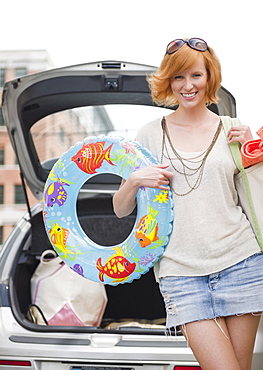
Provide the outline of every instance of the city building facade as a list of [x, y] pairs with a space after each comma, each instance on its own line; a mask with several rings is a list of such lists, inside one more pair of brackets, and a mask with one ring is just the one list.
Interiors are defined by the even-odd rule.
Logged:
[[[32, 206], [37, 200], [26, 186], [26, 196], [21, 177], [19, 166], [6, 129], [1, 108], [2, 95], [3, 87], [6, 82], [30, 73], [35, 73], [55, 67], [46, 50], [9, 50], [7, 51], [0, 51], [0, 246], [3, 244], [15, 224], [23, 215], [27, 211], [26, 200], [27, 195], [29, 205]], [[38, 121], [34, 126], [31, 133], [35, 147], [41, 162], [51, 158], [59, 158], [59, 156], [77, 142], [82, 141], [84, 137], [95, 134], [106, 133], [113, 130], [113, 125], [104, 107], [91, 107], [87, 108], [83, 107], [53, 114]]]

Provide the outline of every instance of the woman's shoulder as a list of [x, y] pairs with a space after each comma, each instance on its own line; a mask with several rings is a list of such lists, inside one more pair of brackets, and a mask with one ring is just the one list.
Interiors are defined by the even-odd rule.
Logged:
[[158, 118], [143, 125], [139, 130], [136, 136], [136, 140], [137, 139], [141, 137], [144, 137], [145, 135], [150, 136], [153, 134], [157, 134], [155, 133], [159, 130], [161, 130], [161, 122], [162, 118]]
[[142, 146], [147, 148], [156, 156], [157, 156], [156, 149], [161, 147], [162, 135], [162, 129], [161, 124], [162, 118], [159, 118], [155, 120], [147, 123], [143, 126], [141, 128], [138, 132], [136, 136], [136, 141], [140, 143]]

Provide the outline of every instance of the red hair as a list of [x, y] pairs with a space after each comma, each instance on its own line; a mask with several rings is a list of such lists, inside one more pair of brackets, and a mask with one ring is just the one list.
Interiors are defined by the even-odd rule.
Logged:
[[207, 88], [205, 99], [207, 104], [217, 103], [218, 99], [216, 94], [221, 84], [221, 65], [213, 49], [209, 47], [209, 49], [203, 52], [195, 50], [185, 44], [176, 52], [170, 55], [166, 54], [164, 57], [158, 70], [147, 78], [151, 92], [153, 101], [158, 105], [162, 105], [169, 107], [179, 104], [175, 98], [170, 86], [170, 78], [177, 75], [190, 68], [196, 62], [197, 58], [202, 57], [206, 68], [208, 77]]

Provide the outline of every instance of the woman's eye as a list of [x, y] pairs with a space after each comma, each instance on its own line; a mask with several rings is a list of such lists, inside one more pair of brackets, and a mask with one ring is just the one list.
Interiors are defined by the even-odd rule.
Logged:
[[174, 76], [175, 81], [176, 80], [183, 79], [183, 76], [177, 75], [179, 76]]
[[201, 77], [201, 74], [200, 73], [196, 73], [195, 75], [194, 73], [194, 77]]

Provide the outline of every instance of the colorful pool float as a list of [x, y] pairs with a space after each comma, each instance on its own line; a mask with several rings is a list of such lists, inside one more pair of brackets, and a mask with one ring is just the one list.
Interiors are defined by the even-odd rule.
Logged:
[[152, 188], [139, 188], [137, 195], [137, 214], [135, 224], [128, 238], [118, 245], [110, 246], [99, 245], [90, 239], [80, 225], [76, 210], [76, 204], [79, 192], [84, 183], [94, 176], [105, 173], [115, 174], [125, 179], [134, 171], [158, 162], [147, 149], [143, 148], [139, 143], [126, 138], [106, 136], [87, 137], [83, 142], [79, 142], [60, 157], [51, 170], [44, 188], [43, 211], [44, 222], [48, 237], [53, 247], [61, 258], [77, 273], [88, 279], [106, 284], [115, 285], [120, 283], [131, 282], [147, 272], [162, 255], [167, 244], [172, 230], [173, 216], [173, 202], [171, 192]]

